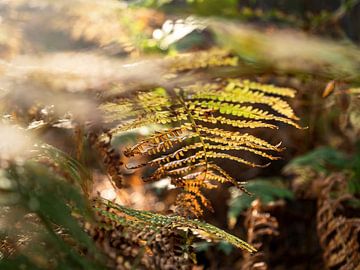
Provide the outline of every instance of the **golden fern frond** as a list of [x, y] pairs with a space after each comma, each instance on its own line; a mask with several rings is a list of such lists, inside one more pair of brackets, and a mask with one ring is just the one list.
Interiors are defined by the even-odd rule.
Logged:
[[230, 80], [226, 86], [224, 90], [211, 88], [211, 86], [207, 88], [207, 87], [202, 91], [198, 91], [194, 96], [195, 99], [201, 99], [235, 103], [236, 104], [248, 103], [249, 104], [261, 104], [268, 105], [272, 109], [278, 113], [283, 115], [291, 119], [298, 120], [292, 109], [288, 103], [279, 97], [269, 95], [269, 94], [284, 96], [293, 96], [293, 90], [286, 88], [277, 88], [273, 86], [265, 85], [257, 83], [250, 83], [249, 81], [245, 81], [245, 83], [241, 83], [240, 81]]
[[266, 158], [270, 160], [276, 160], [280, 158], [276, 157], [275, 157], [266, 153], [249, 147], [240, 146], [228, 145], [212, 144], [204, 143], [206, 144], [201, 145], [206, 147], [206, 149], [210, 149], [224, 151], [235, 151], [233, 150], [240, 151], [246, 151], [251, 152], [255, 154]]
[[221, 153], [212, 151], [208, 151], [206, 155], [210, 158], [217, 159], [225, 159], [234, 161], [238, 163], [247, 165], [253, 167], [264, 167], [268, 166], [268, 164], [262, 165], [256, 164], [239, 157], [224, 153]]
[[192, 193], [187, 192], [183, 192], [178, 195], [176, 199], [175, 206], [176, 204], [175, 212], [181, 216], [186, 216], [190, 214], [188, 213], [195, 213], [199, 216], [203, 214], [203, 207], [202, 202], [199, 202], [199, 197], [195, 195]]
[[[349, 194], [340, 194], [343, 193], [346, 182], [343, 175], [339, 174], [333, 174], [323, 181], [321, 193], [318, 199], [317, 226], [317, 232], [323, 252], [324, 261], [328, 269], [339, 269], [341, 270], [360, 269], [360, 258], [358, 237], [360, 230], [360, 220], [356, 219], [350, 219], [336, 213], [339, 209], [341, 202], [350, 198]], [[332, 198], [336, 194], [338, 198]]]
[[[236, 153], [245, 153], [265, 159], [274, 160], [279, 159], [270, 152], [281, 152], [280, 144], [274, 145], [262, 139], [241, 130], [247, 128], [278, 128], [278, 123], [284, 123], [300, 128], [296, 122], [297, 118], [290, 106], [282, 97], [293, 97], [295, 90], [235, 79], [230, 80], [224, 79], [210, 83], [199, 83], [181, 88], [175, 88], [168, 90], [161, 88], [156, 88], [147, 92], [137, 92], [133, 98], [119, 100], [119, 108], [116, 108], [116, 102], [102, 106], [106, 118], [109, 114], [115, 126], [108, 132], [114, 136], [119, 135], [124, 131], [156, 124], [161, 126], [161, 130], [152, 133], [139, 140], [136, 144], [125, 149], [124, 154], [129, 158], [139, 156], [145, 156], [148, 160], [144, 163], [132, 166], [133, 169], [138, 167], [149, 166], [155, 167], [155, 172], [144, 180], [153, 181], [168, 177], [175, 186], [184, 190], [186, 195], [180, 195], [176, 201], [180, 204], [187, 205], [188, 214], [198, 215], [202, 212], [198, 206], [189, 207], [190, 202], [210, 205], [201, 193], [202, 189], [213, 188], [215, 183], [229, 182], [243, 188], [239, 183], [215, 163], [219, 160], [226, 160], [253, 167], [264, 167], [269, 164], [258, 164], [245, 156], [241, 157]], [[124, 108], [131, 108], [131, 112], [127, 116], [123, 115], [117, 119], [115, 115]], [[239, 129], [234, 131], [234, 126]]]
[[247, 80], [239, 80], [234, 79], [230, 80], [231, 85], [230, 88], [233, 87], [243, 87], [243, 88], [255, 90], [270, 94], [272, 94], [285, 97], [291, 97], [291, 98], [295, 97], [296, 92], [294, 89], [283, 87], [273, 86], [275, 85], [263, 84]]
[[214, 117], [216, 116], [208, 116], [204, 117], [204, 115], [198, 114], [194, 114], [194, 119], [200, 121], [207, 123], [216, 124], [220, 124], [227, 125], [238, 128], [266, 128], [275, 129], [278, 127], [274, 125], [273, 124], [267, 123], [261, 121], [243, 120], [235, 120], [220, 116]]
[[145, 154], [152, 150], [154, 151], [153, 155], [162, 151], [165, 151], [173, 147], [173, 144], [180, 143], [183, 139], [184, 135], [183, 135], [186, 130], [183, 126], [178, 128], [168, 129], [168, 130], [157, 132], [154, 134], [143, 140], [142, 140], [134, 146], [125, 150], [124, 153], [127, 156], [133, 156], [137, 154]]

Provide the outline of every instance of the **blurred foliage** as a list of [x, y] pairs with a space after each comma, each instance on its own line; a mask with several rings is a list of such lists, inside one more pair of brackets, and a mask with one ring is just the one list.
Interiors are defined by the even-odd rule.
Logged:
[[336, 170], [337, 169], [343, 168], [348, 165], [350, 160], [344, 154], [333, 148], [329, 147], [322, 147], [310, 152], [303, 156], [298, 157], [293, 159], [287, 166], [309, 166], [316, 171], [325, 173], [330, 170], [329, 166], [333, 166]]
[[[281, 74], [285, 73], [296, 74], [309, 74], [315, 76], [336, 79], [355, 83], [359, 83], [359, 72], [360, 54], [359, 49], [351, 45], [340, 45], [330, 41], [324, 41], [314, 37], [307, 36], [300, 32], [293, 32], [290, 30], [276, 30], [265, 33], [253, 27], [246, 26], [213, 21], [210, 24], [218, 37], [219, 43], [235, 52], [245, 60], [258, 68], [264, 70], [268, 69]], [[316, 69], [320, 66], [326, 66], [326, 69]], [[290, 46], [293, 49], [289, 50]]]
[[231, 199], [229, 200], [228, 221], [230, 227], [234, 227], [238, 218], [240, 214], [244, 213], [245, 210], [249, 208], [254, 200], [259, 199], [263, 205], [267, 205], [279, 199], [285, 199], [290, 200], [294, 199], [294, 194], [288, 189], [283, 185], [281, 179], [275, 179], [254, 179], [246, 184], [246, 189], [251, 193], [250, 197], [248, 194], [240, 193], [232, 188], [231, 193]]
[[308, 168], [310, 168], [320, 175], [329, 175], [333, 173], [342, 171], [348, 174], [348, 188], [350, 193], [355, 194], [360, 194], [360, 151], [359, 144], [357, 144], [356, 149], [352, 155], [348, 155], [340, 151], [330, 147], [322, 147], [309, 152], [302, 156], [293, 159], [285, 168], [285, 172], [290, 173], [296, 173], [302, 170], [304, 171]]
[[[21, 165], [10, 164], [8, 168], [2, 170], [1, 185], [2, 183], [1, 196], [2, 209], [8, 215], [12, 216], [7, 222], [13, 221], [18, 226], [6, 226], [1, 229], [8, 241], [20, 241], [17, 237], [24, 238], [22, 246], [6, 247], [4, 249], [15, 249], [9, 254], [3, 254], [4, 258], [14, 253], [15, 256], [20, 255], [19, 260], [8, 261], [0, 260], [1, 269], [11, 269], [25, 267], [24, 269], [103, 269], [100, 262], [101, 254], [95, 247], [92, 241], [79, 224], [77, 219], [73, 215], [74, 211], [81, 214], [86, 219], [91, 220], [91, 212], [83, 196], [78, 189], [68, 183], [65, 179], [55, 175], [50, 169], [41, 164], [32, 161], [28, 161]], [[85, 251], [87, 255], [83, 256]]]

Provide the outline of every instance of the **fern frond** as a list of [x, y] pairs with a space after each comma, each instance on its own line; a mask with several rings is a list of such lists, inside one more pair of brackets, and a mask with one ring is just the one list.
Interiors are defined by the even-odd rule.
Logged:
[[[226, 144], [227, 141], [229, 145], [234, 145], [238, 146], [241, 145], [245, 145], [253, 148], [270, 150], [279, 152], [279, 151], [283, 150], [279, 148], [280, 144], [278, 145], [272, 145], [264, 140], [261, 139], [247, 133], [243, 133], [231, 131], [227, 131], [222, 129], [216, 128], [209, 128], [199, 125], [198, 127], [199, 131], [216, 136], [215, 138], [219, 140], [219, 142]], [[204, 138], [211, 140], [209, 136]]]
[[162, 166], [166, 169], [172, 169], [176, 168], [181, 167], [184, 165], [189, 165], [187, 164], [193, 163], [203, 158], [208, 154], [204, 151], [199, 151], [194, 154], [186, 157], [182, 159], [171, 161], [165, 160], [162, 158], [157, 158], [147, 163], [150, 165], [160, 165], [164, 160], [165, 162], [166, 163]]
[[122, 102], [114, 103], [115, 102], [110, 102], [101, 104], [99, 108], [103, 111], [105, 112], [105, 122], [120, 121], [121, 121], [129, 117], [136, 116], [137, 112], [136, 113], [135, 109], [129, 100], [123, 100]]
[[[123, 224], [127, 224], [135, 228], [142, 229], [150, 228], [156, 231], [162, 228], [170, 228], [174, 230], [188, 230], [192, 231], [208, 240], [215, 241], [226, 241], [238, 248], [245, 250], [251, 253], [255, 252], [257, 250], [242, 240], [210, 224], [194, 219], [188, 219], [181, 216], [167, 216], [147, 211], [142, 211], [129, 208], [107, 201], [103, 201], [98, 203], [95, 209], [99, 214], [104, 216], [116, 223]], [[115, 213], [110, 213], [112, 212], [104, 209], [111, 209], [115, 211]]]
[[235, 161], [239, 163], [247, 165], [251, 167], [267, 167], [269, 164], [262, 165], [256, 164], [252, 162], [246, 160], [239, 157], [234, 156], [229, 154], [222, 153], [210, 151], [209, 152], [208, 150], [207, 155], [209, 158], [220, 159], [225, 159]]
[[123, 269], [124, 265], [130, 266], [134, 269], [163, 269], [171, 266], [177, 269], [192, 269], [195, 260], [195, 256], [192, 246], [192, 236], [190, 231], [188, 232], [174, 228], [165, 222], [161, 222], [158, 217], [149, 212], [135, 210], [104, 201], [95, 201], [94, 208], [97, 217], [98, 223], [95, 225], [88, 224], [87, 231], [110, 259], [111, 265], [107, 265], [112, 269]]
[[181, 192], [177, 197], [175, 203], [176, 206], [175, 211], [178, 215], [183, 216], [190, 216], [192, 215], [199, 216], [203, 215], [203, 208], [204, 204], [202, 202], [206, 201], [203, 199], [201, 203], [199, 202], [198, 197], [200, 197], [192, 193], [186, 192]]
[[[115, 126], [109, 132], [112, 136], [119, 135], [124, 131], [149, 125], [159, 124], [163, 129], [146, 136], [134, 145], [126, 149], [124, 153], [127, 157], [144, 156], [149, 160], [144, 163], [130, 167], [137, 168], [151, 165], [155, 170], [150, 177], [144, 178], [145, 181], [155, 181], [168, 177], [175, 186], [184, 190], [186, 195], [179, 195], [177, 202], [187, 206], [189, 212], [194, 211], [195, 215], [201, 213], [198, 206], [188, 207], [192, 197], [198, 203], [210, 205], [202, 194], [202, 189], [215, 187], [212, 182], [222, 183], [229, 182], [244, 190], [240, 184], [215, 163], [219, 160], [226, 160], [252, 167], [264, 167], [268, 165], [257, 164], [244, 157], [239, 156], [233, 152], [249, 153], [264, 159], [275, 160], [279, 158], [268, 152], [281, 152], [280, 144], [273, 145], [262, 139], [241, 130], [247, 128], [265, 128], [274, 129], [278, 128], [278, 123], [283, 123], [300, 128], [296, 122], [297, 118], [287, 101], [282, 97], [293, 97], [295, 90], [256, 83], [244, 80], [233, 79], [229, 80], [220, 80], [210, 83], [198, 83], [181, 88], [175, 88], [168, 90], [161, 88], [135, 93], [135, 98], [119, 100], [119, 108], [114, 104], [105, 105], [103, 109], [105, 116], [110, 115]], [[133, 108], [129, 114], [118, 119], [113, 116], [124, 108]], [[203, 67], [211, 65], [208, 61]], [[235, 131], [229, 129], [239, 128]]]
[[154, 154], [163, 151], [165, 151], [173, 147], [173, 145], [182, 141], [182, 139], [180, 136], [185, 131], [183, 127], [168, 129], [163, 131], [159, 131], [147, 138], [141, 141], [134, 146], [125, 150], [124, 153], [127, 156], [133, 156], [137, 154], [144, 154], [149, 152], [149, 151], [154, 149]]
[[206, 116], [199, 114], [195, 114], [193, 117], [195, 120], [213, 124], [220, 124], [227, 125], [238, 128], [266, 128], [275, 129], [279, 128], [275, 125], [267, 123], [261, 121], [237, 120], [230, 119], [226, 117], [220, 116], [214, 117], [216, 116]]
[[289, 97], [291, 98], [295, 97], [296, 92], [294, 89], [283, 87], [274, 86], [274, 85], [263, 84], [247, 80], [243, 80], [231, 79], [233, 80], [229, 80], [229, 88], [234, 87], [238, 87], [242, 88], [255, 90], [270, 94], [273, 94], [285, 97]]
[[247, 241], [256, 247], [260, 251], [252, 256], [248, 256], [248, 254], [244, 254], [244, 261], [242, 267], [243, 270], [256, 269], [261, 269], [265, 270], [269, 269], [267, 263], [266, 245], [268, 241], [267, 237], [273, 237], [279, 235], [278, 229], [279, 225], [277, 219], [262, 209], [264, 208], [261, 203], [259, 199], [256, 200], [251, 203], [251, 208], [247, 210], [245, 221], [245, 226], [247, 229]]
[[[245, 103], [252, 104], [262, 104], [267, 105], [276, 112], [294, 120], [298, 120], [289, 104], [285, 101], [279, 97], [269, 95], [269, 93], [275, 95], [289, 95], [288, 91], [291, 91], [291, 89], [277, 88], [256, 83], [252, 84], [247, 81], [242, 85], [240, 81], [237, 86], [233, 80], [228, 84], [223, 91], [216, 89], [211, 89], [211, 87], [205, 88], [204, 90], [196, 92], [193, 98], [196, 99], [201, 99], [218, 101], [223, 102], [229, 102], [239, 104]], [[266, 91], [262, 91], [262, 89]]]
[[[359, 226], [354, 226], [351, 222], [352, 220], [336, 213], [339, 208], [341, 202], [345, 199], [349, 199], [349, 196], [342, 194], [345, 188], [346, 182], [343, 175], [339, 174], [333, 174], [323, 181], [323, 187], [320, 195], [318, 199], [317, 226], [317, 230], [321, 246], [323, 249], [323, 255], [325, 263], [329, 269], [358, 269], [360, 263], [359, 244], [358, 240]], [[331, 197], [336, 194], [338, 196], [337, 200]]]
[[55, 173], [73, 183], [81, 186], [83, 191], [87, 192], [90, 188], [88, 186], [92, 179], [90, 172], [77, 160], [73, 158], [67, 154], [56, 148], [48, 144], [42, 144], [42, 145], [35, 147], [33, 151], [34, 151], [35, 155], [33, 158], [33, 160], [45, 165], [49, 168], [52, 168]]
[[217, 112], [221, 114], [233, 115], [234, 116], [257, 120], [265, 120], [270, 121], [272, 120], [276, 121], [291, 125], [297, 128], [301, 128], [300, 126], [290, 119], [285, 117], [277, 116], [273, 114], [258, 108], [255, 108], [251, 106], [241, 106], [238, 104], [234, 104], [221, 102], [211, 101], [206, 101], [201, 101], [190, 102], [190, 109], [194, 106], [200, 106], [203, 108], [210, 109]]
[[114, 184], [118, 187], [123, 187], [123, 179], [122, 174], [121, 167], [123, 163], [120, 159], [119, 152], [118, 154], [112, 146], [111, 143], [112, 136], [111, 133], [105, 133], [100, 136], [95, 133], [89, 134], [89, 140], [91, 144], [95, 149], [98, 153], [102, 160], [104, 166], [107, 172]]
[[212, 50], [201, 52], [194, 54], [193, 53], [183, 54], [172, 56], [167, 57], [167, 64], [170, 68], [170, 72], [179, 72], [188, 70], [201, 69], [212, 67], [229, 66], [236, 66], [238, 63], [238, 57], [230, 55], [229, 51], [221, 49], [212, 49]]
[[181, 168], [167, 171], [167, 174], [171, 176], [172, 175], [179, 175], [186, 174], [195, 169], [202, 167], [203, 166], [207, 164], [204, 162], [198, 162], [196, 163], [188, 166], [182, 167]]
[[283, 100], [277, 97], [273, 97], [267, 96], [262, 93], [258, 92], [253, 92], [249, 90], [240, 89], [234, 93], [230, 93], [224, 92], [209, 94], [211, 93], [200, 94], [196, 95], [196, 99], [203, 99], [219, 101], [223, 102], [223, 101], [241, 104], [242, 103], [257, 104], [261, 104], [268, 105], [272, 109], [277, 112], [281, 114], [290, 118], [295, 118], [294, 113], [289, 104]]
[[[203, 148], [203, 144], [199, 143], [195, 143], [195, 144], [188, 145], [181, 148], [167, 155], [163, 156], [159, 158], [154, 159], [152, 162], [158, 164], [170, 162], [171, 159], [181, 160], [179, 158], [184, 156], [186, 152]], [[167, 148], [166, 150], [168, 150]], [[170, 147], [169, 148], [170, 150]]]
[[233, 150], [242, 151], [246, 151], [251, 152], [258, 155], [266, 158], [270, 160], [276, 160], [280, 158], [276, 157], [275, 157], [264, 152], [254, 149], [248, 147], [229, 145], [220, 145], [204, 144], [204, 146], [208, 149], [226, 151], [235, 151]]

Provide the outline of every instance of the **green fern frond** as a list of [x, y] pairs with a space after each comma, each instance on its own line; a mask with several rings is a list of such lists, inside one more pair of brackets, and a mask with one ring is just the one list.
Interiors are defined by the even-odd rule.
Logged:
[[[300, 126], [290, 119], [285, 117], [277, 116], [269, 112], [258, 108], [254, 108], [253, 106], [242, 106], [238, 104], [226, 103], [219, 101], [220, 102], [210, 101], [197, 101], [195, 102], [191, 102], [189, 107], [192, 108], [199, 106], [206, 109], [210, 109], [221, 114], [233, 115], [234, 116], [257, 120], [266, 120], [270, 121], [272, 120], [285, 123], [293, 126], [298, 128], [302, 128]], [[255, 98], [253, 103], [258, 103]]]
[[[185, 231], [190, 230], [200, 237], [212, 241], [226, 241], [238, 248], [245, 250], [252, 253], [256, 252], [256, 249], [242, 240], [210, 224], [194, 219], [188, 219], [181, 216], [167, 216], [147, 211], [142, 211], [129, 208], [105, 200], [103, 201], [98, 201], [95, 210], [100, 214], [107, 217], [114, 222], [126, 226], [130, 226], [139, 230], [145, 229], [145, 228], [157, 231], [164, 227], [170, 228], [173, 230], [181, 230]], [[116, 212], [109, 211], [109, 209], [110, 209]]]
[[48, 144], [43, 144], [38, 146], [33, 150], [35, 154], [32, 159], [49, 167], [52, 168], [55, 173], [58, 174], [74, 184], [81, 186], [83, 191], [88, 191], [91, 180], [92, 182], [92, 177], [89, 171], [77, 160], [73, 158], [59, 149], [52, 146]]
[[[175, 88], [168, 90], [161, 88], [135, 93], [133, 98], [120, 100], [118, 109], [116, 103], [106, 104], [102, 107], [106, 117], [112, 118], [114, 127], [107, 132], [113, 136], [118, 135], [125, 131], [154, 124], [160, 125], [163, 129], [146, 136], [135, 144], [124, 151], [124, 155], [128, 157], [145, 156], [149, 161], [130, 167], [133, 169], [146, 166], [156, 167], [151, 176], [143, 179], [149, 181], [155, 181], [168, 177], [175, 186], [184, 190], [186, 195], [181, 195], [177, 201], [189, 205], [191, 198], [195, 198], [193, 207], [187, 207], [197, 212], [188, 214], [200, 215], [201, 208], [197, 205], [198, 201], [202, 204], [210, 205], [201, 193], [201, 189], [212, 188], [214, 182], [219, 183], [229, 182], [244, 190], [240, 184], [215, 163], [219, 160], [227, 160], [252, 167], [264, 167], [269, 164], [258, 164], [245, 156], [241, 157], [236, 153], [245, 153], [269, 160], [279, 159], [270, 152], [281, 152], [280, 144], [274, 145], [262, 139], [241, 130], [247, 128], [266, 128], [273, 129], [278, 128], [278, 123], [283, 123], [300, 128], [296, 122], [298, 118], [284, 97], [294, 97], [295, 90], [252, 82], [238, 79], [225, 79], [209, 83], [198, 83], [181, 88]], [[125, 114], [118, 118], [113, 117], [122, 110]], [[132, 111], [126, 115], [130, 107]], [[239, 128], [234, 132], [233, 127]]]

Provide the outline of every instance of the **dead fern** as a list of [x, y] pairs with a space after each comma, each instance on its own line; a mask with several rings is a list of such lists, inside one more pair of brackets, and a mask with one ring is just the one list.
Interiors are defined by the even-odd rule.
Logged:
[[324, 180], [321, 193], [318, 199], [317, 226], [317, 230], [319, 239], [324, 252], [323, 255], [325, 263], [328, 269], [351, 270], [360, 270], [360, 249], [358, 240], [358, 236], [360, 229], [360, 221], [354, 218], [352, 219], [339, 214], [342, 202], [349, 199], [350, 194], [344, 194], [344, 185], [346, 182], [343, 175], [339, 174], [334, 174]]
[[264, 212], [261, 202], [257, 198], [252, 204], [250, 209], [246, 212], [245, 226], [247, 229], [247, 242], [254, 246], [259, 251], [252, 256], [249, 254], [244, 253], [244, 261], [242, 265], [242, 270], [265, 270], [269, 269], [266, 260], [266, 256], [264, 246], [269, 237], [275, 236], [279, 234], [278, 229], [278, 224], [277, 220], [268, 213]]
[[[183, 189], [184, 193], [179, 195], [177, 202], [182, 214], [198, 216], [202, 214], [202, 205], [210, 208], [210, 204], [200, 191], [204, 188], [209, 189], [216, 187], [216, 183], [231, 183], [243, 189], [242, 185], [219, 166], [216, 161], [225, 160], [253, 167], [265, 167], [268, 163], [258, 164], [247, 158], [249, 154], [273, 161], [279, 158], [272, 153], [281, 151], [280, 144], [274, 145], [245, 131], [240, 130], [259, 128], [277, 129], [280, 123], [288, 124], [300, 128], [296, 122], [297, 118], [290, 106], [283, 98], [294, 97], [295, 93], [293, 89], [285, 88], [237, 79], [220, 79], [210, 83], [201, 83], [170, 89], [158, 88], [148, 91], [137, 92], [134, 97], [121, 99], [103, 104], [101, 108], [104, 112], [106, 121], [113, 127], [102, 136], [118, 136], [128, 131], [147, 127], [151, 125], [158, 127], [158, 131], [146, 136], [134, 145], [125, 149], [124, 155], [129, 158], [140, 156], [147, 157], [148, 162], [130, 167], [134, 169], [146, 166], [154, 168], [152, 175], [143, 179], [147, 181], [155, 181], [165, 178], [170, 178], [172, 184], [179, 188]], [[246, 158], [234, 153], [246, 152]]]
[[123, 163], [120, 159], [119, 153], [112, 147], [111, 142], [111, 138], [112, 138], [111, 134], [104, 134], [100, 140], [96, 133], [89, 133], [89, 141], [92, 146], [96, 150], [98, 154], [101, 158], [106, 171], [114, 184], [120, 189], [123, 185], [123, 180], [122, 173], [120, 168]]

